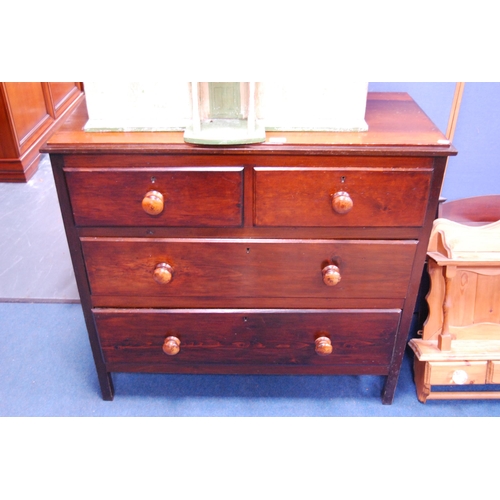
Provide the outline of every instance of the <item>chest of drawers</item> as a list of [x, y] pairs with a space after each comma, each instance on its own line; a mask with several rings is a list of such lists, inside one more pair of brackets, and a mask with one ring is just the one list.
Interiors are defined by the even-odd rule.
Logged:
[[436, 210], [447, 157], [457, 153], [407, 94], [369, 94], [366, 117], [370, 130], [362, 133], [293, 132], [269, 133], [265, 144], [231, 147], [194, 146], [183, 143], [182, 133], [88, 133], [81, 130], [87, 119], [85, 107], [80, 107], [43, 149], [50, 154], [65, 227], [103, 398], [113, 399], [112, 372], [256, 374], [373, 374], [387, 377], [381, 402], [392, 403], [413, 313], [431, 228]]

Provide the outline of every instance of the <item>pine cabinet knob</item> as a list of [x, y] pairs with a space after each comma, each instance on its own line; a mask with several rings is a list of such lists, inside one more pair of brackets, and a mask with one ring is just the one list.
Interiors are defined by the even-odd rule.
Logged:
[[164, 207], [164, 197], [160, 192], [156, 191], [149, 191], [145, 196], [142, 201], [142, 207], [145, 212], [150, 215], [158, 215], [163, 211]]
[[332, 346], [331, 341], [328, 337], [323, 336], [318, 338], [315, 341], [315, 350], [318, 355], [323, 356], [329, 355], [331, 354], [333, 350]]
[[467, 384], [469, 381], [469, 377], [466, 371], [464, 370], [455, 370], [452, 375], [452, 380], [455, 384], [460, 385]]
[[341, 281], [341, 277], [339, 268], [335, 265], [332, 264], [327, 266], [322, 269], [323, 281], [327, 286], [335, 286]]
[[163, 352], [168, 355], [175, 355], [179, 353], [180, 349], [180, 339], [174, 336], [168, 336], [165, 340], [163, 346]]
[[348, 192], [343, 191], [339, 191], [334, 194], [332, 198], [332, 206], [335, 212], [339, 214], [345, 214], [349, 212], [353, 207], [353, 202]]
[[154, 278], [156, 282], [163, 285], [169, 283], [173, 278], [174, 273], [173, 269], [169, 264], [165, 263], [160, 263], [156, 265], [153, 274]]

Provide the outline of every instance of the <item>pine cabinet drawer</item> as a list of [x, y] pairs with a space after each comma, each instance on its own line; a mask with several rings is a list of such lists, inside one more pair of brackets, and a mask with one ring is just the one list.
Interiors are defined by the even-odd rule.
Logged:
[[66, 176], [75, 223], [80, 226], [126, 226], [205, 227], [237, 227], [242, 225], [243, 201], [243, 167], [215, 167], [203, 168], [122, 169], [107, 170], [102, 167], [90, 170], [67, 169]]
[[368, 226], [373, 227], [421, 227], [425, 216], [432, 172], [427, 169], [376, 169], [372, 171], [363, 169], [315, 168], [255, 167], [255, 225], [262, 226], [327, 227], [331, 226], [348, 227]]
[[94, 309], [94, 317], [99, 331], [105, 362], [110, 366], [129, 363], [153, 365], [156, 371], [162, 365], [174, 368], [181, 365], [196, 367], [215, 365], [311, 365], [319, 367], [334, 364], [345, 364], [374, 366], [387, 366], [391, 358], [394, 339], [400, 316], [400, 310], [357, 310], [343, 311], [321, 310], [159, 310], [120, 310]]
[[428, 364], [430, 371], [430, 385], [457, 385], [482, 384], [486, 384], [487, 361], [474, 361], [468, 362], [465, 361], [461, 362], [429, 362]]
[[92, 295], [175, 297], [250, 297], [405, 298], [417, 242], [410, 241], [314, 240], [196, 239], [86, 238], [81, 238]]

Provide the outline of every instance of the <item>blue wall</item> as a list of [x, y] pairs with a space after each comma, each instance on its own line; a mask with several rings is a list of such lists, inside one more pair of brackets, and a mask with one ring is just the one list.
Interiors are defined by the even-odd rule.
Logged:
[[[500, 83], [487, 83], [473, 82], [465, 84], [453, 144], [458, 151], [458, 156], [450, 158], [442, 192], [442, 196], [449, 200], [473, 196], [491, 194], [500, 194]], [[456, 84], [450, 82], [440, 83], [369, 83], [369, 91], [406, 92], [414, 99], [442, 132], [446, 132]]]

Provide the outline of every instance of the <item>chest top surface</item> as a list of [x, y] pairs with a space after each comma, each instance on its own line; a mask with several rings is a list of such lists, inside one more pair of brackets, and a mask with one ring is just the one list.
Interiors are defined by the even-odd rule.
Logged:
[[301, 151], [322, 154], [335, 154], [341, 151], [356, 154], [396, 155], [401, 153], [419, 155], [444, 156], [456, 155], [456, 151], [452, 145], [407, 93], [369, 93], [365, 117], [369, 127], [368, 132], [266, 132], [266, 142], [261, 144], [236, 146], [201, 146], [184, 143], [183, 132], [87, 132], [82, 129], [89, 118], [85, 103], [80, 105], [41, 151], [47, 153], [94, 153], [141, 152], [185, 154], [223, 154], [225, 150], [233, 154], [257, 155], [297, 153]]

